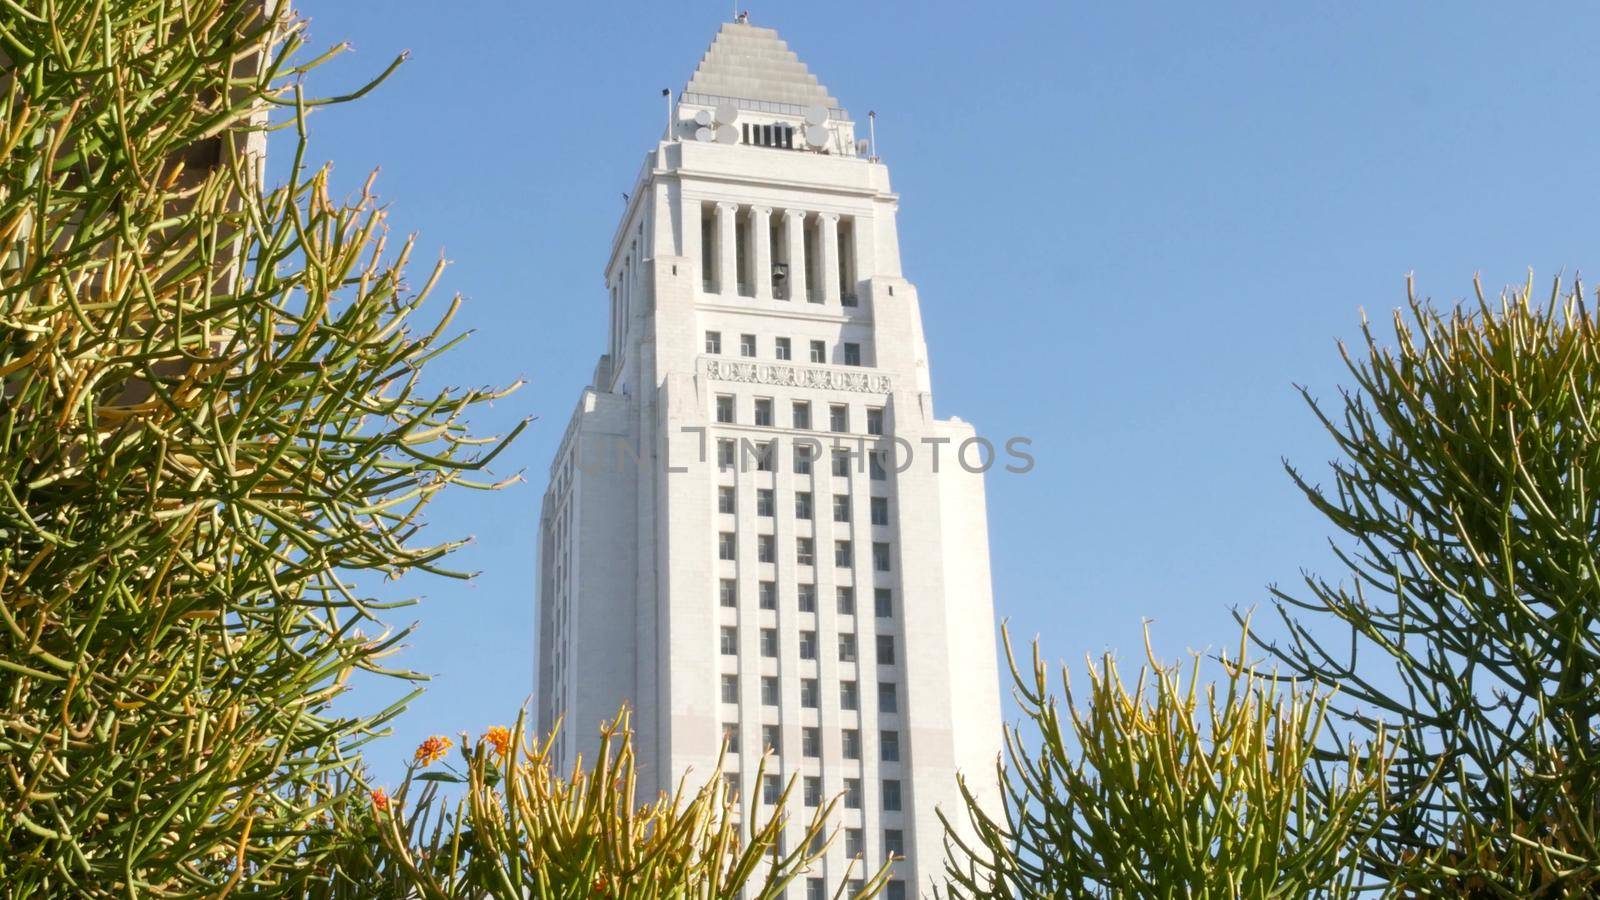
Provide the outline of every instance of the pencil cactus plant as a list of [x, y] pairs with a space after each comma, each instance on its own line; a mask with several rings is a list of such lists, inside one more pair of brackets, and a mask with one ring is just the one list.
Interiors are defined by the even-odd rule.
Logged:
[[1359, 888], [1359, 847], [1385, 812], [1386, 740], [1380, 735], [1370, 748], [1348, 747], [1342, 766], [1319, 770], [1312, 765], [1325, 730], [1329, 696], [1284, 685], [1242, 663], [1245, 649], [1221, 659], [1222, 679], [1203, 683], [1200, 657], [1188, 671], [1151, 660], [1130, 687], [1111, 655], [1088, 667], [1088, 696], [1080, 700], [1063, 668], [1058, 695], [1036, 643], [1030, 672], [1021, 672], [1007, 639], [1007, 655], [1024, 724], [1007, 728], [1005, 761], [997, 768], [1003, 798], [1000, 810], [985, 810], [962, 777], [967, 829], [941, 811], [946, 830], [948, 891], [953, 898], [1288, 898], [1349, 896]]
[[[550, 898], [757, 898], [771, 900], [789, 896], [795, 882], [821, 870], [820, 860], [832, 841], [837, 798], [816, 808], [786, 843], [793, 778], [772, 810], [765, 813], [752, 797], [747, 804], [717, 771], [687, 774], [674, 793], [640, 802], [635, 797], [635, 759], [627, 710], [603, 730], [590, 767], [580, 758], [564, 777], [552, 761], [553, 734], [536, 743], [526, 738], [520, 720], [514, 728], [492, 728], [475, 740], [461, 736], [458, 765], [440, 767], [451, 741], [435, 735], [418, 747], [413, 766], [397, 791], [371, 790], [371, 816], [352, 816], [350, 828], [370, 823], [360, 854], [348, 852], [328, 897], [410, 896], [435, 900]], [[827, 887], [833, 900], [862, 900], [878, 894], [888, 877], [888, 865], [870, 873], [859, 860]], [[462, 796], [452, 804], [440, 792], [441, 784], [461, 784]]]
[[471, 438], [462, 417], [500, 391], [424, 389], [420, 369], [449, 346], [450, 308], [416, 329], [438, 267], [416, 285], [404, 277], [411, 246], [387, 244], [383, 214], [368, 191], [347, 203], [334, 200], [326, 172], [294, 163], [286, 186], [266, 192], [250, 146], [265, 125], [302, 123], [303, 28], [281, 5], [203, 0], [192, 3], [5, 3], [0, 12], [0, 614], [0, 876], [8, 896], [206, 897], [274, 891], [288, 893], [340, 843], [327, 815], [359, 746], [395, 712], [337, 715], [329, 704], [354, 671], [385, 671], [381, 660], [400, 638], [378, 620], [384, 605], [356, 585], [417, 570], [439, 572], [453, 544], [418, 541], [418, 511], [443, 488], [470, 483], [502, 444]]
[[1533, 299], [1533, 282], [1490, 301], [1479, 286], [1473, 303], [1442, 312], [1410, 293], [1408, 308], [1394, 315], [1388, 344], [1368, 325], [1363, 346], [1344, 355], [1357, 389], [1345, 392], [1331, 410], [1305, 396], [1340, 450], [1326, 491], [1291, 467], [1294, 481], [1346, 539], [1339, 547], [1343, 570], [1336, 581], [1308, 575], [1300, 591], [1277, 590], [1285, 636], [1264, 644], [1287, 673], [1340, 686], [1337, 710], [1356, 730], [1384, 731], [1399, 738], [1388, 787], [1404, 811], [1383, 824], [1365, 857], [1365, 868], [1407, 895], [1506, 897], [1589, 895], [1600, 887], [1600, 503], [1600, 326], [1579, 285], [1564, 287], [1558, 278], [1545, 302]]

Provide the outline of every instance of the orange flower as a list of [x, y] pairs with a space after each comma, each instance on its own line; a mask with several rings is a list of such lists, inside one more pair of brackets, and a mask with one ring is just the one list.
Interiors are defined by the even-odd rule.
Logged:
[[415, 763], [424, 767], [443, 758], [453, 743], [449, 737], [438, 735], [429, 737], [419, 745], [414, 755]]
[[507, 728], [500, 726], [490, 727], [483, 736], [482, 740], [490, 744], [493, 751], [497, 757], [504, 757], [510, 748], [511, 737]]
[[390, 801], [383, 788], [380, 787], [371, 791], [371, 799], [374, 810], [380, 812], [388, 811]]

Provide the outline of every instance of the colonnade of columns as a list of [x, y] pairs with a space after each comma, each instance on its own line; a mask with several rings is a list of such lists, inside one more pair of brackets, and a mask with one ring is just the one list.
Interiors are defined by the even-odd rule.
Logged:
[[[841, 291], [840, 215], [833, 213], [814, 213], [801, 209], [782, 209], [781, 214], [782, 260], [773, 259], [773, 207], [745, 206], [723, 200], [714, 205], [715, 226], [711, 231], [717, 244], [709, 256], [715, 271], [715, 279], [706, 279], [707, 289], [718, 294], [752, 297], [759, 300], [782, 299], [804, 299], [811, 302], [835, 305], [848, 300]], [[815, 224], [815, 241], [808, 254], [807, 219]], [[783, 279], [776, 279], [775, 262], [785, 264]], [[741, 209], [746, 217], [746, 227], [740, 228]], [[746, 262], [741, 274], [740, 257]]]

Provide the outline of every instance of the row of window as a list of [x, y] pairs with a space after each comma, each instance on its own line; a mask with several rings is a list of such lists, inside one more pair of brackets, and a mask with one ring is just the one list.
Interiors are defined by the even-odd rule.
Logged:
[[[771, 488], [757, 488], [756, 493], [756, 513], [758, 517], [770, 518], [775, 516], [776, 500], [776, 490]], [[888, 497], [874, 496], [869, 498], [869, 512], [871, 525], [886, 527], [889, 523]], [[794, 509], [796, 519], [808, 521], [814, 518], [813, 494], [808, 491], [796, 491], [794, 495]], [[834, 522], [847, 523], [851, 521], [851, 496], [847, 494], [834, 494], [832, 501], [832, 517]], [[718, 513], [737, 514], [737, 492], [733, 486], [718, 486]]]
[[[891, 552], [888, 542], [872, 542], [872, 569], [878, 572], [891, 572]], [[810, 537], [796, 537], [796, 565], [815, 566], [815, 540]], [[835, 540], [834, 545], [834, 565], [840, 568], [848, 568], [854, 566], [853, 542], [849, 540]], [[757, 535], [757, 562], [776, 563], [776, 535]], [[720, 532], [718, 539], [718, 559], [731, 561], [737, 559], [737, 535], [732, 532]]]
[[[805, 900], [829, 900], [832, 896], [823, 878], [811, 877], [807, 879]], [[903, 880], [892, 879], [885, 884], [884, 900], [906, 900], [906, 885]], [[850, 883], [848, 896], [858, 896], [865, 891], [865, 879], [853, 879]], [[892, 853], [896, 856], [903, 856], [900, 850], [890, 851], [886, 830], [885, 851], [886, 855]], [[852, 829], [846, 829], [847, 845], [849, 833]], [[898, 830], [891, 830], [898, 835]]]
[[[879, 665], [893, 665], [896, 661], [894, 636], [889, 634], [876, 635], [876, 660]], [[841, 662], [856, 662], [858, 658], [857, 638], [854, 633], [846, 632], [838, 635], [838, 657]], [[778, 633], [776, 628], [761, 628], [759, 635], [760, 656], [775, 659], [778, 655]], [[817, 656], [817, 632], [813, 630], [800, 630], [799, 635], [799, 657], [804, 660], [815, 660]], [[735, 657], [738, 653], [738, 641], [737, 628], [733, 626], [724, 626], [721, 631], [720, 648], [723, 655]]]
[[[895, 730], [881, 730], [880, 734], [879, 753], [882, 762], [900, 763], [900, 733]], [[849, 760], [862, 760], [861, 734], [859, 730], [851, 728], [840, 730], [840, 749], [842, 758]], [[821, 759], [821, 729], [817, 727], [805, 727], [801, 729], [802, 735], [802, 756], [809, 759]], [[781, 739], [781, 725], [762, 725], [761, 729], [762, 739], [762, 752], [770, 752], [777, 755], [782, 754]], [[741, 753], [740, 729], [738, 723], [728, 722], [723, 725], [722, 738], [730, 755]], [[817, 805], [808, 799], [807, 806]]]
[[[841, 342], [833, 361], [836, 365], [863, 366], [862, 345], [857, 342]], [[758, 342], [756, 334], [744, 333], [739, 336], [738, 352], [741, 357], [755, 359], [758, 355]], [[825, 365], [828, 361], [827, 342], [822, 340], [808, 340], [809, 362]], [[782, 361], [793, 360], [793, 343], [789, 337], [775, 337], [774, 342], [773, 358]], [[721, 355], [723, 342], [721, 332], [708, 330], [705, 334], [705, 352], [710, 355]]]
[[[878, 713], [890, 714], [899, 712], [897, 684], [892, 681], [880, 681], [878, 685]], [[853, 679], [839, 681], [839, 706], [842, 711], [859, 711], [860, 705], [859, 683]], [[820, 709], [820, 681], [814, 678], [801, 678], [800, 683], [801, 708]], [[763, 676], [759, 679], [762, 706], [775, 707], [779, 705], [779, 679], [775, 676]], [[726, 673], [721, 676], [720, 695], [722, 702], [728, 704], [739, 704], [739, 678], [737, 674]]]
[[[735, 395], [720, 394], [715, 397], [715, 419], [719, 424], [737, 424]], [[763, 427], [775, 426], [774, 402], [771, 398], [754, 398], [752, 424]], [[829, 404], [829, 431], [837, 433], [848, 433], [850, 429], [850, 412], [848, 404]], [[791, 428], [807, 430], [812, 430], [811, 402], [807, 401], [793, 401], [791, 408]], [[866, 411], [866, 434], [882, 436], [884, 425], [884, 410], [879, 407], [869, 407]]]
[[[874, 588], [874, 611], [877, 618], [893, 618], [893, 596], [891, 588]], [[776, 582], [763, 580], [758, 583], [758, 606], [764, 610], [776, 610], [778, 606]], [[738, 608], [738, 587], [736, 579], [724, 578], [719, 581], [719, 604], [726, 608]], [[856, 615], [855, 589], [851, 587], [837, 587], [836, 592], [836, 610], [841, 615]], [[815, 584], [799, 584], [797, 588], [798, 611], [804, 613], [817, 611]]]
[[[775, 472], [777, 458], [776, 441], [754, 442], [746, 440], [742, 442], [729, 438], [719, 438], [717, 442], [717, 463], [720, 470], [734, 470], [742, 465], [742, 457], [753, 458], [757, 472]], [[883, 481], [887, 480], [886, 450], [878, 450], [862, 453], [852, 453], [848, 448], [834, 447], [831, 451], [831, 473], [837, 477], [850, 477], [852, 458], [865, 458], [870, 480]], [[793, 448], [793, 474], [808, 475], [813, 474], [813, 461], [819, 456], [822, 449], [820, 443], [807, 439], [798, 439]]]
[[[881, 808], [888, 812], [898, 812], [903, 810], [901, 784], [898, 779], [882, 779], [880, 789]], [[782, 801], [783, 781], [779, 774], [762, 775], [761, 794], [762, 803], [776, 805]], [[845, 777], [842, 804], [845, 809], [860, 810], [863, 805], [862, 779]], [[806, 776], [802, 782], [802, 791], [805, 804], [809, 807], [821, 806], [822, 788], [820, 776]], [[730, 791], [737, 793], [740, 781], [738, 774], [726, 773], [724, 777]]]

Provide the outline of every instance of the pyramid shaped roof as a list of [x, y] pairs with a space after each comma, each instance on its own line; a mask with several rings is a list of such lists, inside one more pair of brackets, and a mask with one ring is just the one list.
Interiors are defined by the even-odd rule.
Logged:
[[749, 100], [775, 102], [807, 107], [820, 105], [831, 109], [839, 107], [838, 102], [788, 47], [775, 30], [737, 22], [723, 24], [686, 86], [686, 92]]

